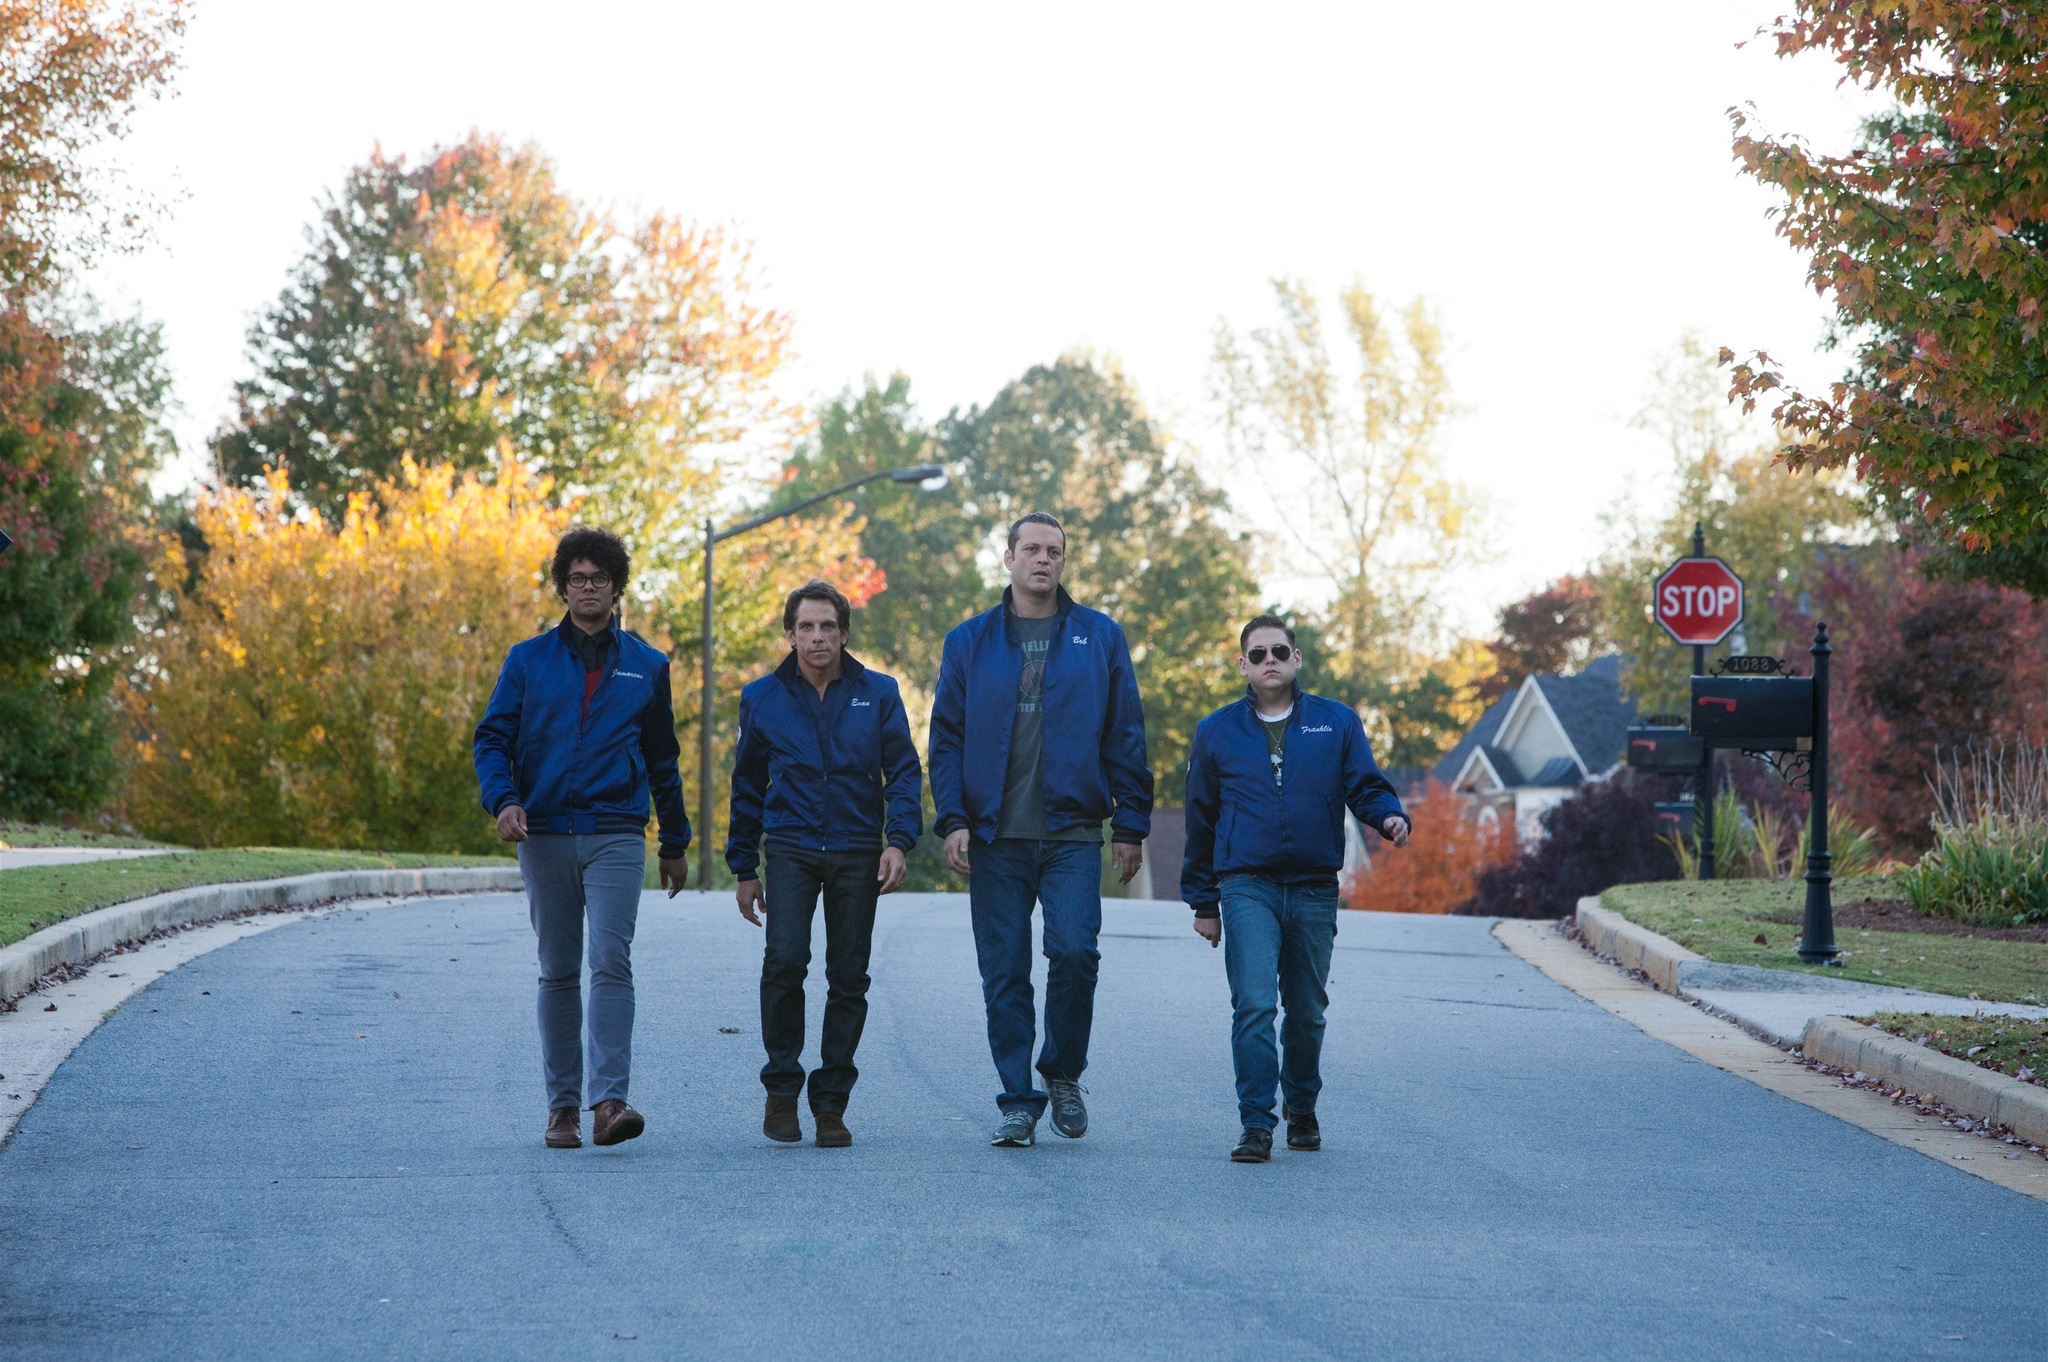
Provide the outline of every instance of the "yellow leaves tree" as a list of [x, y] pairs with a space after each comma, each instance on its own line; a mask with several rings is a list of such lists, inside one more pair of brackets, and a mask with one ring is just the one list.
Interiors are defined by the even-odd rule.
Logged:
[[548, 505], [548, 485], [508, 463], [489, 485], [445, 466], [423, 471], [407, 459], [397, 477], [351, 496], [338, 526], [294, 511], [286, 475], [201, 496], [193, 514], [207, 548], [198, 563], [174, 545], [161, 580], [186, 583], [127, 696], [135, 740], [127, 816], [150, 834], [193, 845], [273, 844], [431, 851], [491, 851], [501, 847], [477, 803], [470, 737], [509, 646], [554, 623], [559, 608], [547, 579], [547, 562], [568, 513]]

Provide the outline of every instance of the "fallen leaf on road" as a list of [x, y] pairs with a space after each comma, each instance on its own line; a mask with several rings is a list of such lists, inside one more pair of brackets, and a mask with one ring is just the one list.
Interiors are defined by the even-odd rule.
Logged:
[[53, 1012], [58, 1010], [55, 1004], [53, 1003], [46, 1006], [43, 1010], [46, 1012]]
[[354, 1038], [367, 1038], [365, 1033], [354, 1033]]
[[721, 1026], [718, 1029], [721, 1034], [739, 1034], [739, 1028], [735, 1027]]

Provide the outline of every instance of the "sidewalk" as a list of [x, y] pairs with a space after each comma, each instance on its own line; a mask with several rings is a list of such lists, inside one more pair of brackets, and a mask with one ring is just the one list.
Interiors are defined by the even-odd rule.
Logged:
[[175, 848], [103, 848], [81, 847], [44, 847], [32, 848], [0, 849], [0, 870], [158, 856], [172, 853]]

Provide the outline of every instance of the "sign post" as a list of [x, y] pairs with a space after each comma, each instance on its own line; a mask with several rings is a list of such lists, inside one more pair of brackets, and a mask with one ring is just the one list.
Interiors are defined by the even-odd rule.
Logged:
[[[1653, 589], [1653, 616], [1677, 644], [1693, 646], [1693, 677], [1705, 675], [1705, 649], [1721, 642], [1740, 625], [1744, 614], [1743, 582], [1722, 560], [1706, 556], [1703, 525], [1696, 521], [1691, 556], [1679, 559], [1656, 580]], [[1695, 825], [1699, 833], [1699, 880], [1715, 878], [1713, 807], [1714, 759], [1711, 745], [1702, 749], [1695, 793]]]

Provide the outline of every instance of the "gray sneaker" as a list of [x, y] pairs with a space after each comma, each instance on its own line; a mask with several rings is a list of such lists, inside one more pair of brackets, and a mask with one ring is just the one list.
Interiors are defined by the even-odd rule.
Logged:
[[1087, 1112], [1081, 1095], [1086, 1091], [1078, 1082], [1072, 1080], [1048, 1078], [1052, 1126], [1059, 1135], [1071, 1139], [1078, 1139], [1086, 1134], [1088, 1126]]
[[1006, 1112], [1004, 1119], [991, 1138], [992, 1146], [1002, 1148], [1028, 1148], [1035, 1145], [1035, 1131], [1036, 1119], [1029, 1110], [1016, 1108]]

